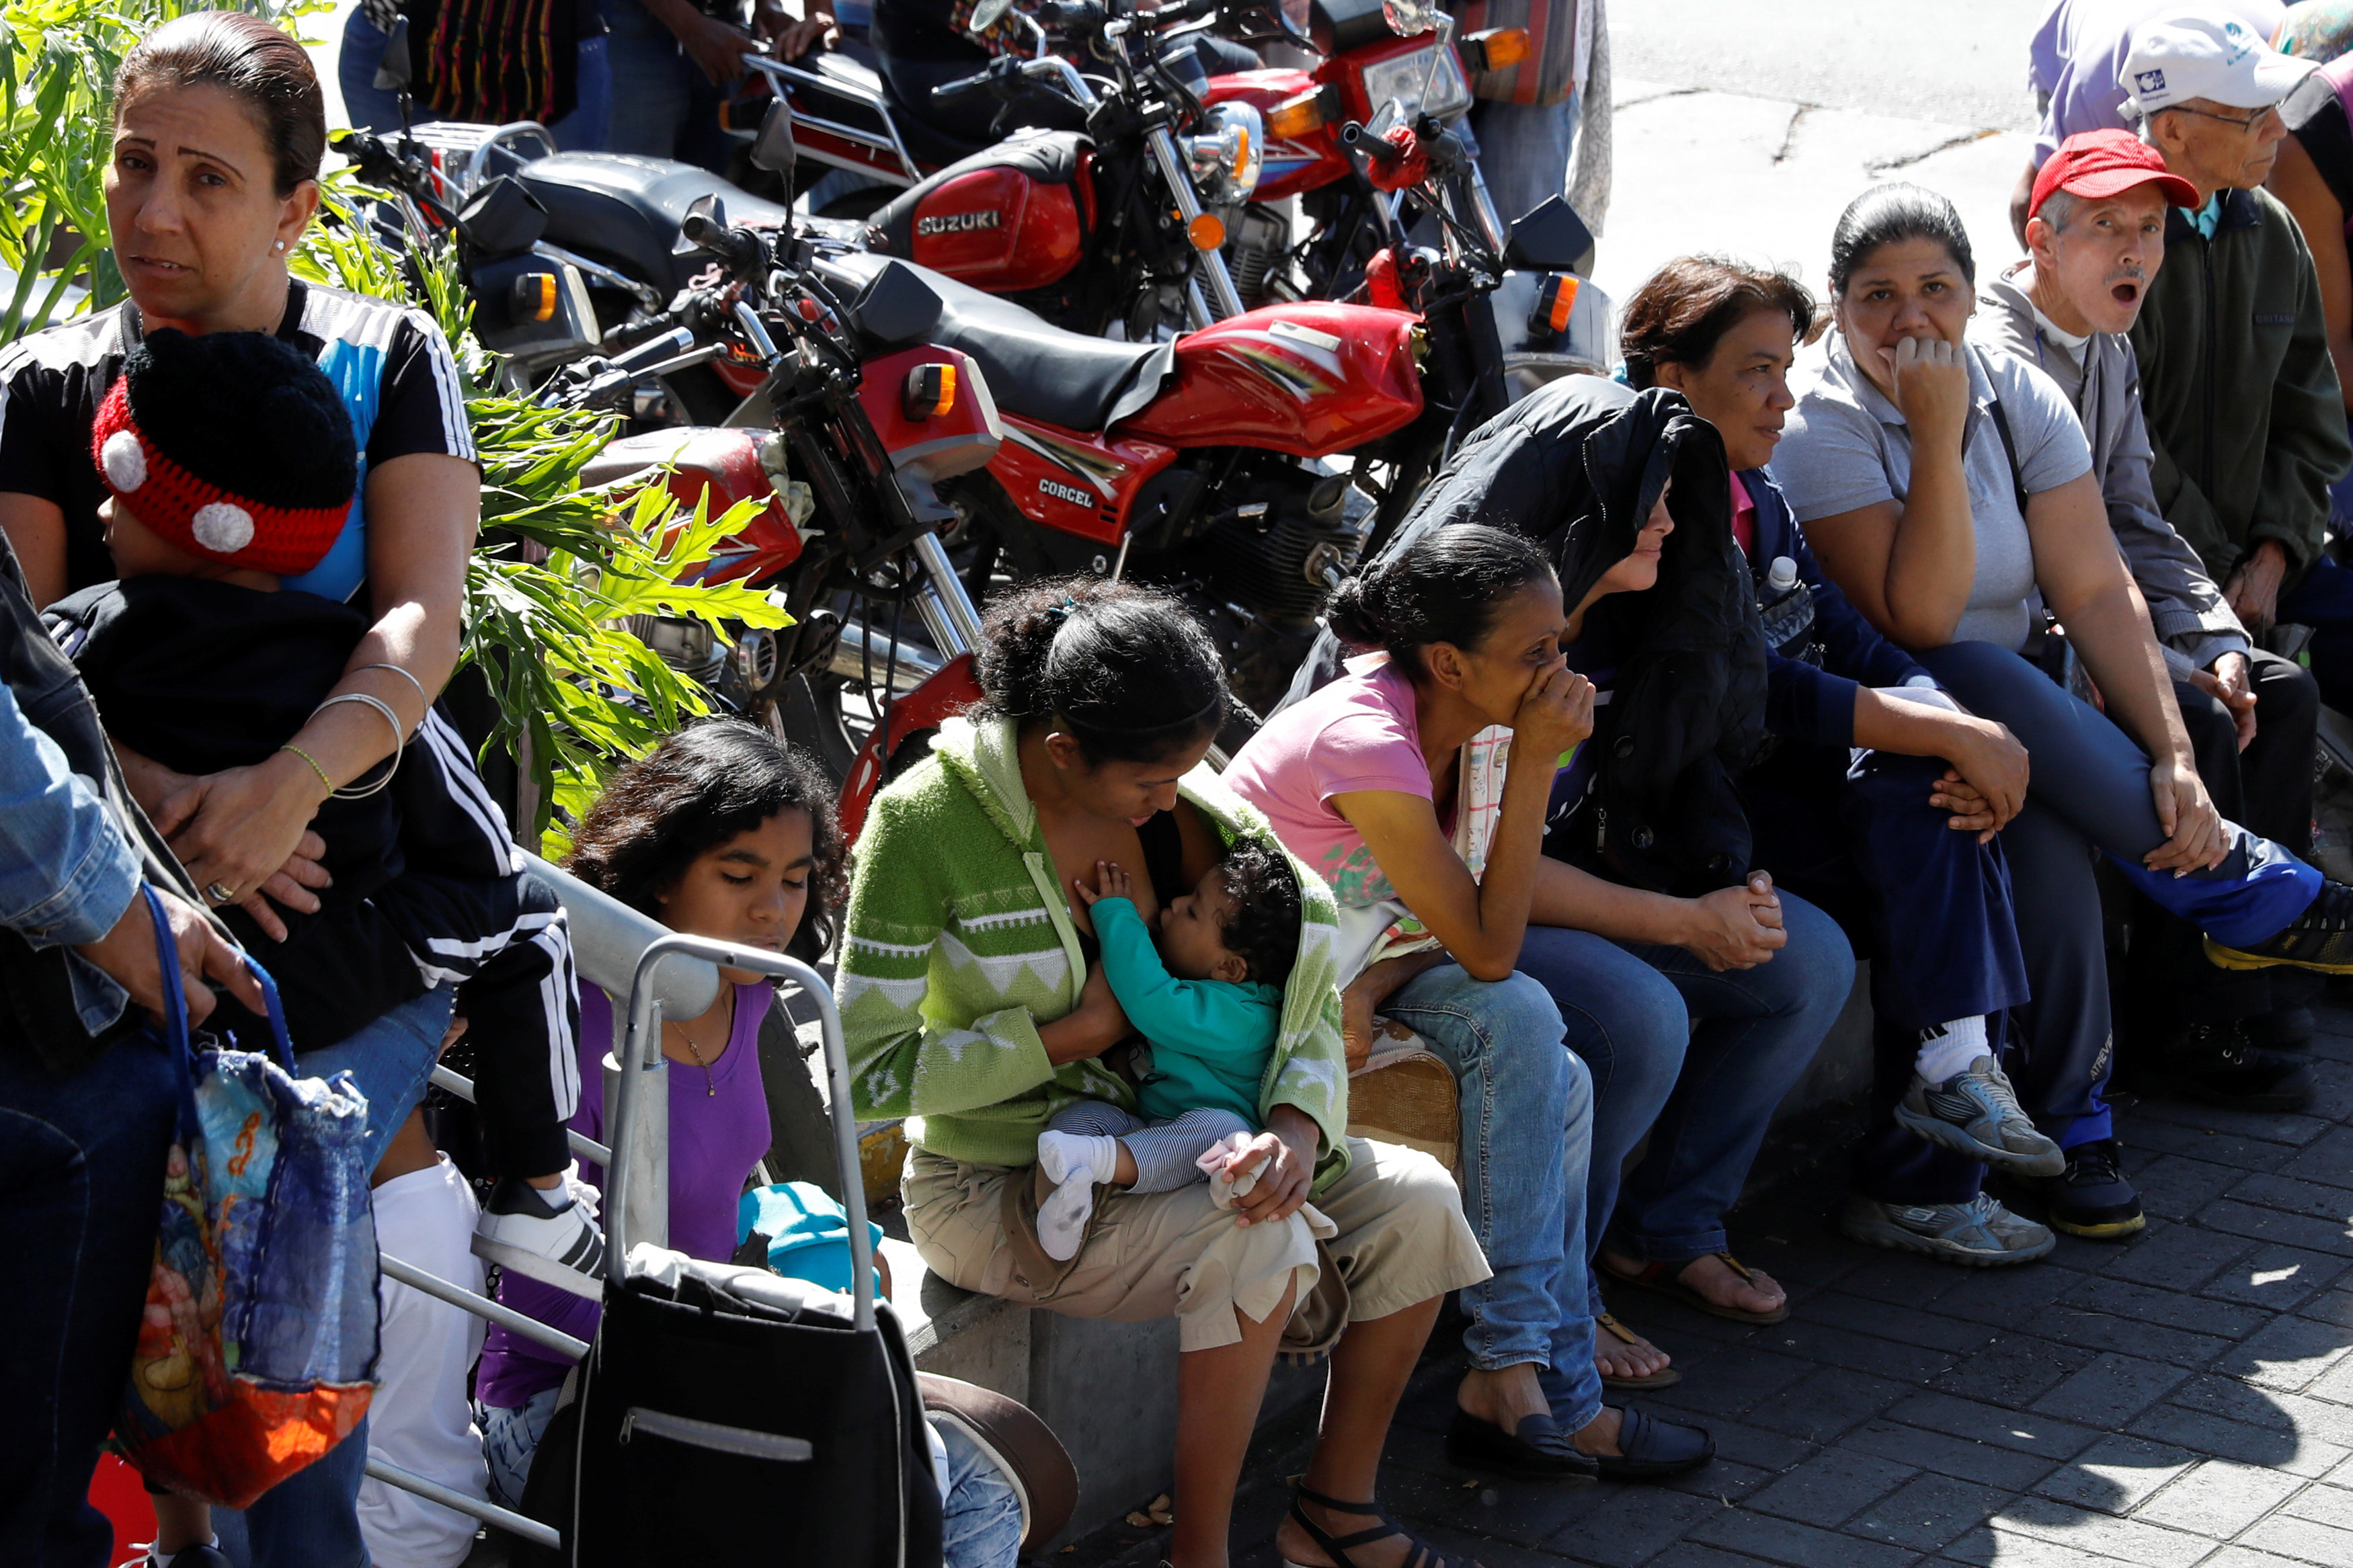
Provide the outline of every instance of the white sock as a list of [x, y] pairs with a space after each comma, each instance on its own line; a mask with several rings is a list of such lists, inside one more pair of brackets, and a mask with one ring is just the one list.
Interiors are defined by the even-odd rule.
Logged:
[[1949, 1021], [1934, 1031], [1924, 1031], [1915, 1059], [1915, 1070], [1926, 1082], [1938, 1085], [1967, 1071], [1978, 1058], [1990, 1055], [1984, 1016], [1980, 1015]]
[[[170, 1568], [174, 1561], [184, 1552], [194, 1548], [183, 1548], [180, 1552], [164, 1552], [151, 1544], [149, 1548], [149, 1560], [154, 1568]], [[215, 1551], [219, 1550], [219, 1538], [215, 1533], [206, 1544]]]
[[1039, 1208], [1038, 1226], [1041, 1247], [1055, 1261], [1068, 1260], [1078, 1252], [1093, 1207], [1095, 1184], [1113, 1180], [1117, 1170], [1118, 1139], [1107, 1136], [1086, 1136], [1050, 1131], [1039, 1135], [1039, 1164], [1056, 1189]]

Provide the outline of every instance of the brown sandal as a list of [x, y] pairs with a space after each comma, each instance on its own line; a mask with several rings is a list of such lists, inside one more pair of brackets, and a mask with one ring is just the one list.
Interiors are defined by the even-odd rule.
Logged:
[[[1697, 1258], [1669, 1262], [1651, 1262], [1630, 1274], [1604, 1263], [1603, 1268], [1612, 1279], [1664, 1293], [1704, 1313], [1734, 1321], [1756, 1325], [1768, 1325], [1784, 1321], [1790, 1312], [1785, 1291], [1782, 1306], [1763, 1313], [1727, 1306], [1714, 1301], [1683, 1281], [1681, 1276]], [[1721, 1259], [1745, 1281], [1755, 1285], [1755, 1276], [1727, 1251], [1711, 1255]]]
[[[1622, 1377], [1603, 1373], [1600, 1379], [1604, 1389], [1619, 1392], [1652, 1392], [1674, 1386], [1683, 1380], [1682, 1372], [1671, 1365], [1652, 1373], [1637, 1377]], [[1619, 1321], [1610, 1313], [1605, 1312], [1595, 1318], [1597, 1330], [1607, 1332], [1628, 1345], [1644, 1344], [1648, 1342]]]

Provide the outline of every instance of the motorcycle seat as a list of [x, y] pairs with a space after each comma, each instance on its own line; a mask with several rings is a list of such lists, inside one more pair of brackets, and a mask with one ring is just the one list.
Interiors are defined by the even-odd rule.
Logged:
[[729, 223], [764, 228], [790, 226], [787, 208], [754, 196], [700, 167], [670, 160], [607, 153], [559, 153], [521, 165], [515, 174], [549, 212], [545, 240], [607, 263], [670, 296], [710, 263], [703, 252], [677, 253], [681, 223], [689, 205], [702, 195], [716, 193], [722, 197]]
[[860, 252], [829, 258], [822, 264], [854, 299], [849, 310], [860, 336], [871, 349], [889, 350], [925, 342], [959, 349], [978, 363], [996, 403], [1004, 409], [1075, 431], [1103, 431], [1151, 404], [1175, 373], [1174, 344], [1113, 342], [1058, 329], [1018, 305], [898, 258]]

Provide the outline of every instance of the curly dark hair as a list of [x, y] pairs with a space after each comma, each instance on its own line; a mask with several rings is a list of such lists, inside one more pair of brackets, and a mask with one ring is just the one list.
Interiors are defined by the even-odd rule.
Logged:
[[1285, 984], [1296, 960], [1303, 923], [1301, 889], [1284, 853], [1263, 841], [1244, 839], [1232, 846], [1218, 867], [1235, 909], [1224, 923], [1225, 946], [1246, 962], [1251, 982], [1278, 986]]
[[1147, 763], [1160, 762], [1219, 730], [1230, 709], [1224, 671], [1215, 647], [1181, 603], [1166, 593], [1127, 582], [1082, 575], [1019, 584], [995, 596], [988, 605], [976, 671], [987, 700], [982, 712], [1055, 721], [1077, 740], [1090, 764], [1110, 760]]
[[846, 905], [849, 856], [836, 818], [831, 784], [814, 760], [748, 721], [711, 718], [667, 736], [651, 752], [617, 772], [585, 814], [575, 831], [566, 868], [584, 880], [649, 916], [660, 919], [658, 896], [671, 889], [698, 857], [786, 811], [801, 810], [810, 817], [814, 857], [807, 910], [787, 952], [805, 958], [821, 954], [831, 943], [839, 913]]

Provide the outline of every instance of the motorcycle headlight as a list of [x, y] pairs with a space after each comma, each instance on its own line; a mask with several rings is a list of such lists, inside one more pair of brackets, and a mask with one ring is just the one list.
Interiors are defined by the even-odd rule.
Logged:
[[1229, 206], [1247, 201], [1259, 181], [1262, 166], [1265, 134], [1262, 117], [1254, 105], [1229, 101], [1208, 110], [1195, 134], [1183, 139], [1192, 180], [1207, 205]]
[[1361, 67], [1361, 82], [1372, 112], [1377, 114], [1385, 104], [1394, 100], [1400, 108], [1399, 121], [1409, 124], [1417, 113], [1426, 112], [1444, 121], [1470, 108], [1474, 99], [1452, 46], [1437, 40], [1430, 45]]

